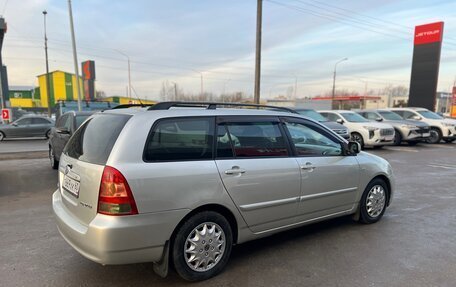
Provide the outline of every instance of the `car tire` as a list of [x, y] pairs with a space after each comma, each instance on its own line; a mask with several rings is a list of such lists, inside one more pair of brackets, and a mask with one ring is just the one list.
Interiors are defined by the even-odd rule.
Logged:
[[351, 135], [351, 139], [354, 141], [359, 143], [361, 147], [361, 149], [364, 149], [364, 141], [362, 135], [356, 132], [353, 132]]
[[394, 145], [398, 146], [401, 145], [402, 139], [402, 137], [399, 131], [396, 130], [395, 133], [394, 141]]
[[231, 227], [226, 218], [217, 212], [209, 211], [204, 211], [194, 215], [184, 222], [178, 229], [174, 236], [171, 244], [172, 250], [172, 258], [176, 272], [184, 279], [190, 281], [200, 281], [208, 279], [216, 275], [222, 271], [228, 262], [232, 248], [233, 238]]
[[0, 132], [0, 141], [3, 141], [5, 137], [4, 133], [2, 132]]
[[49, 156], [50, 162], [52, 169], [57, 169], [59, 165], [59, 160], [58, 162], [55, 158], [55, 154], [53, 149], [50, 145], [49, 150]]
[[387, 185], [383, 179], [377, 178], [369, 183], [364, 192], [361, 198], [360, 204], [360, 208], [359, 215], [360, 213], [359, 221], [366, 224], [370, 224], [379, 221], [382, 217], [386, 209], [389, 196], [390, 192]]
[[49, 139], [50, 138], [51, 130], [48, 130], [45, 134], [46, 139]]
[[407, 142], [409, 146], [414, 146], [418, 144], [418, 141], [409, 141]]
[[431, 135], [429, 139], [428, 138], [428, 143], [432, 144], [436, 144], [440, 142], [442, 138], [442, 131], [441, 133], [440, 129], [433, 127], [432, 129], [431, 127], [430, 133]]
[[373, 149], [381, 149], [385, 146], [381, 145], [376, 145], [378, 146], [373, 146]]

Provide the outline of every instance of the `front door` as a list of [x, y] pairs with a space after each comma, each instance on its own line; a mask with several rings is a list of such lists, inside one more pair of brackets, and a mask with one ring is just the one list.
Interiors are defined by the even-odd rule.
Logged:
[[295, 159], [290, 156], [290, 151], [278, 118], [259, 118], [251, 117], [247, 119], [226, 117], [228, 118], [218, 119], [216, 164], [224, 185], [252, 232], [262, 232], [294, 223], [296, 220], [298, 201], [300, 194], [300, 174], [299, 167]]
[[303, 120], [285, 119], [285, 125], [290, 135], [296, 158], [301, 170], [301, 193], [299, 205], [299, 221], [309, 220], [320, 217], [343, 212], [352, 209], [356, 201], [358, 191], [359, 175], [359, 166], [355, 156], [344, 156], [342, 148], [342, 142], [329, 131], [313, 123]]

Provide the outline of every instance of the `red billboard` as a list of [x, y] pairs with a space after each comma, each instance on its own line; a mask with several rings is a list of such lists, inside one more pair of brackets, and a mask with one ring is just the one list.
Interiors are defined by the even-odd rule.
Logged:
[[456, 86], [454, 86], [452, 92], [452, 101], [450, 111], [450, 116], [452, 117], [456, 117]]
[[414, 45], [418, 45], [436, 42], [440, 42], [442, 41], [443, 31], [444, 22], [435, 22], [437, 23], [432, 23], [423, 25], [415, 26], [414, 41]]

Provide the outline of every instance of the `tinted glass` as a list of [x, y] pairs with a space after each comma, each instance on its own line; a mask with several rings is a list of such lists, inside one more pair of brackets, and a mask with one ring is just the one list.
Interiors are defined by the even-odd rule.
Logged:
[[383, 117], [388, 120], [403, 120], [403, 118], [399, 115], [393, 112], [385, 111], [379, 111], [379, 114]]
[[144, 156], [146, 161], [171, 161], [194, 160], [206, 160], [212, 158], [212, 153], [214, 126], [214, 118], [181, 118], [179, 119], [168, 119], [160, 121], [155, 125], [154, 129], [149, 137], [147, 142]]
[[323, 134], [318, 131], [318, 130], [300, 123], [286, 123], [286, 126], [291, 136], [293, 144], [296, 150], [298, 156], [338, 156], [342, 154], [341, 144], [329, 138]]
[[56, 125], [57, 128], [60, 128], [64, 126], [66, 121], [68, 117], [68, 115], [64, 115], [62, 116], [57, 120]]
[[87, 118], [91, 115], [78, 115], [80, 116], [76, 116], [76, 130]]
[[368, 122], [368, 120], [360, 115], [356, 113], [350, 112], [352, 113], [339, 113], [349, 122]]
[[411, 119], [415, 116], [417, 116], [416, 114], [409, 111], [402, 111], [403, 114], [401, 115], [406, 119]]
[[32, 118], [23, 118], [25, 119], [21, 119], [16, 122], [17, 125], [28, 125], [32, 124]]
[[268, 122], [249, 122], [247, 123], [231, 123], [227, 124], [227, 128], [230, 135], [231, 142], [234, 149], [235, 155], [237, 157], [268, 157], [289, 156], [284, 138], [280, 130], [278, 123]]
[[419, 111], [417, 112], [425, 118], [430, 119], [442, 119], [444, 118], [439, 115], [433, 112], [429, 111]]
[[114, 145], [121, 131], [131, 116], [125, 115], [117, 115], [103, 114], [93, 118], [82, 126], [74, 134], [70, 139], [65, 148], [64, 153], [73, 158], [83, 161], [96, 164], [105, 164]]
[[363, 116], [363, 117], [368, 119], [371, 120], [375, 120], [380, 117], [375, 113], [371, 112], [367, 112], [361, 115]]
[[32, 120], [32, 124], [50, 124], [50, 121], [47, 120], [42, 118], [33, 118]]
[[328, 119], [327, 119], [319, 113], [314, 110], [298, 110], [298, 113], [312, 119], [316, 121], [323, 122], [328, 121]]
[[230, 135], [229, 135], [225, 125], [219, 125], [217, 129], [217, 155], [216, 153], [217, 158], [230, 158], [234, 157], [234, 155], [230, 139]]

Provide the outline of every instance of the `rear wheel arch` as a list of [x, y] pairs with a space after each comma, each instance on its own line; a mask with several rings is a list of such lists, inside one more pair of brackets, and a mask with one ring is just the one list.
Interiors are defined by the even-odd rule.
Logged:
[[6, 136], [4, 132], [2, 131], [0, 131], [0, 140], [4, 140], [2, 139], [6, 138]]
[[174, 229], [170, 238], [171, 242], [173, 241], [177, 231], [189, 218], [198, 213], [206, 211], [211, 211], [216, 212], [220, 214], [226, 218], [229, 223], [232, 230], [233, 236], [233, 243], [236, 244], [238, 240], [238, 224], [236, 218], [231, 210], [224, 206], [217, 204], [206, 204], [194, 209], [190, 212], [183, 218], [179, 222]]

